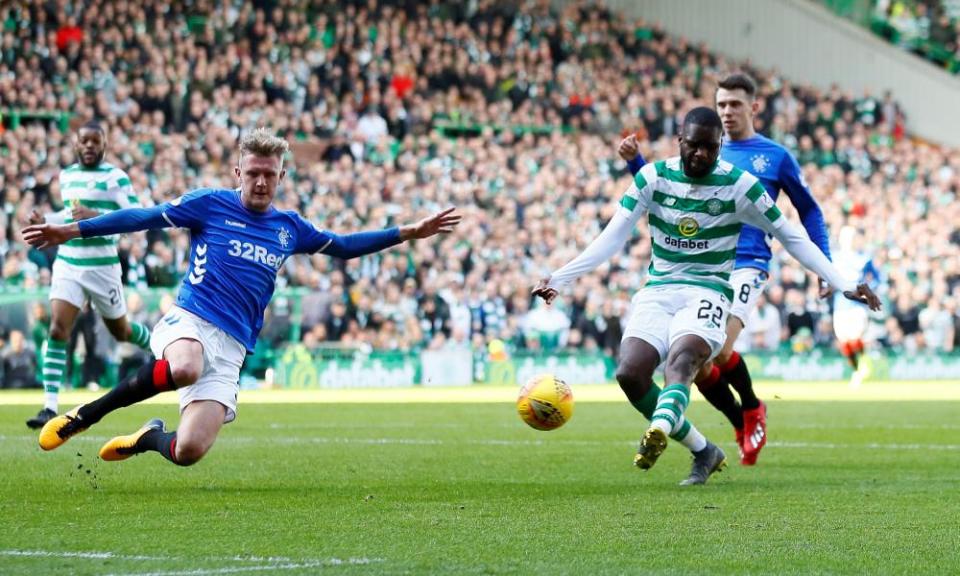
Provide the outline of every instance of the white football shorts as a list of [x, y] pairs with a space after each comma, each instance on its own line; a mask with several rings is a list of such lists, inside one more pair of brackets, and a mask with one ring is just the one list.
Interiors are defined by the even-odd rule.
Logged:
[[48, 299], [66, 301], [81, 310], [88, 299], [103, 318], [110, 320], [116, 319], [126, 315], [127, 311], [121, 279], [121, 267], [119, 263], [105, 266], [75, 266], [57, 258], [53, 264], [50, 289]]
[[241, 343], [218, 327], [188, 311], [174, 305], [156, 325], [152, 333], [150, 344], [153, 354], [158, 358], [163, 358], [163, 353], [170, 344], [179, 339], [189, 339], [199, 341], [203, 347], [204, 366], [200, 378], [192, 385], [178, 389], [181, 413], [192, 401], [207, 400], [215, 400], [226, 407], [225, 423], [232, 422], [236, 417], [240, 372], [247, 351]]
[[719, 353], [726, 339], [726, 325], [730, 303], [724, 295], [713, 290], [697, 286], [674, 284], [644, 288], [633, 297], [623, 338], [634, 337], [639, 338], [650, 344], [659, 352], [661, 362], [665, 361], [670, 348], [681, 336], [693, 334], [703, 338], [711, 348], [711, 359]]
[[869, 320], [867, 309], [860, 306], [849, 306], [839, 307], [834, 311], [833, 318], [834, 331], [838, 340], [842, 342], [852, 341], [862, 339], [866, 331]]
[[746, 267], [733, 270], [730, 281], [734, 294], [730, 310], [730, 315], [739, 319], [745, 325], [752, 312], [756, 307], [758, 299], [765, 289], [770, 276], [765, 272], [755, 268]]

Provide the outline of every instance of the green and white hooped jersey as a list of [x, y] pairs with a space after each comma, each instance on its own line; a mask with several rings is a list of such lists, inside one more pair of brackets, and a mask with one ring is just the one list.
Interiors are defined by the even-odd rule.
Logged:
[[[107, 163], [101, 163], [95, 168], [86, 168], [78, 163], [61, 170], [59, 177], [59, 182], [62, 199], [65, 207], [61, 214], [65, 223], [72, 222], [71, 209], [78, 204], [98, 211], [102, 214], [129, 207], [139, 207], [140, 203], [134, 192], [128, 175], [122, 170]], [[116, 248], [117, 235], [112, 237], [78, 238], [69, 241], [59, 247], [57, 258], [73, 266], [109, 266], [120, 263]]]
[[675, 284], [695, 285], [715, 290], [733, 300], [733, 292], [729, 281], [735, 262], [737, 245], [742, 223], [749, 223], [769, 232], [782, 226], [785, 219], [756, 177], [722, 160], [718, 162], [711, 174], [700, 178], [690, 178], [684, 174], [679, 156], [667, 160], [645, 165], [636, 175], [634, 183], [621, 200], [620, 209], [634, 225], [644, 213], [648, 214], [652, 243], [652, 253], [647, 286]]

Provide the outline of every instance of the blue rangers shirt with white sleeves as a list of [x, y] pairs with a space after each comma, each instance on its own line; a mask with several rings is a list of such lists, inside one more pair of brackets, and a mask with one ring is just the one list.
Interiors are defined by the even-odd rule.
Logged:
[[[724, 140], [721, 150], [720, 158], [756, 176], [775, 202], [781, 190], [785, 192], [797, 211], [802, 224], [810, 238], [829, 260], [831, 254], [827, 229], [821, 210], [802, 177], [799, 164], [788, 150], [773, 140], [758, 134], [744, 140]], [[737, 247], [736, 269], [750, 267], [769, 272], [769, 263], [772, 257], [770, 242], [771, 237], [756, 227], [744, 224]]]
[[177, 305], [212, 323], [236, 339], [252, 352], [263, 323], [264, 311], [272, 296], [278, 271], [289, 256], [299, 253], [322, 253], [341, 258], [349, 258], [378, 251], [401, 242], [397, 227], [381, 230], [342, 235], [318, 229], [295, 212], [278, 210], [272, 206], [265, 212], [252, 211], [242, 204], [239, 189], [196, 189], [173, 201], [147, 209], [127, 209], [79, 222], [82, 237], [100, 236], [115, 233], [169, 227], [187, 228], [192, 232], [189, 268], [183, 279], [177, 300]]

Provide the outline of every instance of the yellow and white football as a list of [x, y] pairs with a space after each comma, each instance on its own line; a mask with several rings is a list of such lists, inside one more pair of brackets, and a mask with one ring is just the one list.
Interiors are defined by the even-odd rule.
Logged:
[[571, 388], [563, 381], [551, 374], [541, 374], [531, 378], [522, 386], [517, 402], [517, 410], [522, 420], [527, 424], [535, 429], [547, 431], [559, 428], [571, 419], [573, 411], [573, 397]]

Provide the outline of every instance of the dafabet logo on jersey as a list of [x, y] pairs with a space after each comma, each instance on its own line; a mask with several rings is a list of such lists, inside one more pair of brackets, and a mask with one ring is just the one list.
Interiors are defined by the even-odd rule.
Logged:
[[704, 250], [709, 249], [709, 240], [697, 240], [679, 239], [668, 236], [664, 236], [663, 243], [670, 247], [682, 249], [697, 250]]
[[687, 216], [680, 218], [677, 225], [678, 231], [682, 236], [688, 238], [695, 236], [699, 230], [699, 223], [694, 218]]

